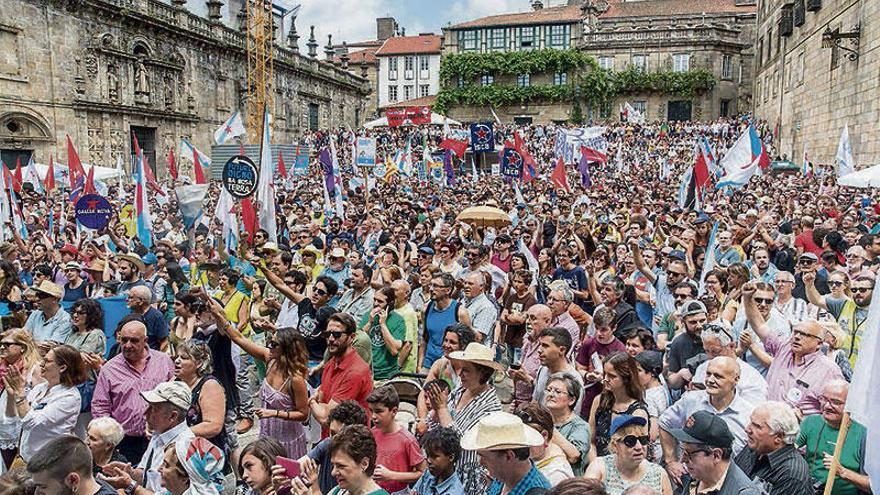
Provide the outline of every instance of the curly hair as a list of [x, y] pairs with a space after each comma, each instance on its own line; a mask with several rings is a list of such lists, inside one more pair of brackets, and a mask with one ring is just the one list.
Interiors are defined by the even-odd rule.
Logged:
[[421, 439], [421, 446], [427, 453], [434, 452], [440, 452], [449, 457], [453, 461], [457, 461], [461, 454], [460, 436], [454, 428], [448, 427], [438, 427], [429, 430]]
[[86, 330], [97, 329], [104, 329], [104, 312], [100, 304], [94, 299], [86, 298], [78, 300], [74, 303], [71, 309], [71, 313], [80, 312], [85, 315], [86, 320], [85, 325]]
[[213, 370], [213, 358], [210, 350], [206, 343], [199, 341], [190, 340], [177, 347], [177, 355], [184, 355], [193, 360], [196, 364], [196, 372], [200, 378], [209, 375]]
[[348, 425], [331, 439], [330, 450], [331, 456], [340, 451], [352, 458], [355, 462], [360, 463], [363, 459], [368, 459], [368, 466], [365, 472], [367, 476], [372, 476], [376, 465], [377, 449], [376, 443], [372, 433], [366, 425]]
[[307, 373], [308, 354], [305, 342], [301, 334], [294, 327], [283, 327], [276, 330], [274, 337], [278, 344], [281, 352], [277, 360], [280, 370], [289, 376], [296, 376], [305, 377]]

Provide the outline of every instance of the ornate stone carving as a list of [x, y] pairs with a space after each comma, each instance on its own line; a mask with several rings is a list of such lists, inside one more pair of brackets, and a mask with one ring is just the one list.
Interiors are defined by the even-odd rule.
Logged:
[[103, 128], [94, 128], [90, 127], [88, 130], [88, 146], [90, 159], [94, 160], [94, 158], [99, 157], [103, 152], [104, 148], [104, 144]]
[[75, 87], [75, 93], [80, 96], [85, 94], [85, 79], [83, 76], [83, 62], [81, 57], [76, 57], [74, 61], [75, 67], [75, 73], [74, 77]]
[[149, 103], [150, 99], [150, 83], [148, 74], [143, 59], [139, 58], [135, 63], [135, 87], [134, 89], [136, 102], [141, 103]]
[[124, 152], [125, 146], [125, 134], [122, 130], [118, 129], [111, 129], [109, 132], [109, 141], [111, 154], [115, 155], [118, 153]]
[[118, 70], [114, 64], [108, 64], [107, 68], [108, 98], [111, 103], [119, 103], [119, 87]]
[[174, 111], [176, 106], [174, 96], [174, 82], [170, 76], [166, 76], [164, 79], [164, 99], [165, 109], [170, 111]]
[[98, 63], [97, 58], [92, 55], [87, 55], [84, 61], [84, 65], [86, 73], [87, 78], [94, 81], [98, 73]]

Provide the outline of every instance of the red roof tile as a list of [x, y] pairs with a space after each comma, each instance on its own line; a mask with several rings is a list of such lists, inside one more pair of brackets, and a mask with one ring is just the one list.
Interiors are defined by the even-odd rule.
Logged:
[[436, 95], [429, 95], [431, 96], [422, 97], [401, 102], [389, 103], [380, 107], [381, 109], [394, 108], [406, 107], [415, 106], [433, 106], [436, 100]]
[[[370, 48], [366, 49], [349, 52], [349, 64], [359, 64], [363, 62], [370, 64], [376, 63], [375, 53], [379, 48]], [[334, 61], [339, 62], [342, 58], [338, 55], [334, 57]]]
[[737, 6], [734, 0], [702, 0], [698, 2], [691, 0], [643, 0], [639, 1], [609, 1], [609, 9], [599, 17], [604, 18], [637, 17], [656, 16], [664, 16], [712, 14], [719, 14], [728, 13], [735, 14], [756, 13], [756, 5], [742, 6]]
[[421, 35], [417, 36], [400, 36], [389, 38], [376, 52], [376, 56], [387, 55], [409, 54], [422, 53], [440, 53], [441, 49], [442, 37], [438, 35]]
[[465, 22], [450, 26], [448, 29], [459, 29], [500, 26], [539, 24], [558, 23], [569, 23], [580, 22], [581, 18], [581, 11], [579, 5], [567, 5], [565, 6], [549, 7], [532, 11], [497, 15], [489, 16]]

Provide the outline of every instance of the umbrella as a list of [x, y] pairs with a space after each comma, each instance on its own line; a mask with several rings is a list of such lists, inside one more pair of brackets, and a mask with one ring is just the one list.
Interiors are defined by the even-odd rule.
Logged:
[[880, 165], [875, 165], [875, 166], [857, 171], [838, 178], [838, 184], [840, 185], [856, 187], [880, 187]]
[[491, 206], [476, 206], [467, 208], [457, 216], [456, 220], [477, 227], [493, 227], [497, 228], [507, 226], [512, 223], [508, 214], [502, 210]]

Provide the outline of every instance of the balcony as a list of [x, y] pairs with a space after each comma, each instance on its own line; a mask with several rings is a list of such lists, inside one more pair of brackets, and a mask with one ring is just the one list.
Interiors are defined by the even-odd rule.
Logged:
[[780, 12], [779, 24], [778, 28], [781, 36], [790, 36], [793, 31], [793, 4], [788, 4], [783, 6]]

